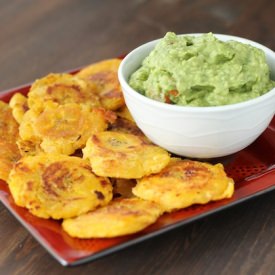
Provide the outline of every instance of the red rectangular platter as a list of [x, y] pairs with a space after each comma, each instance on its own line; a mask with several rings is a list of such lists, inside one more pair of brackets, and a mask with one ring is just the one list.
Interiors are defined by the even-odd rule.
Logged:
[[[0, 199], [3, 204], [14, 216], [44, 248], [58, 261], [65, 266], [72, 265], [76, 265], [90, 261], [117, 251], [176, 228], [235, 205], [262, 194], [275, 190], [275, 116], [269, 126], [265, 131], [255, 142], [245, 149], [233, 155], [227, 157], [210, 160], [214, 163], [220, 162], [224, 164], [227, 174], [235, 180], [235, 192], [232, 198], [206, 204], [207, 205], [195, 205], [182, 210], [161, 216], [156, 223], [139, 233], [127, 236], [107, 239], [90, 239], [86, 240], [73, 238], [66, 234], [62, 229], [60, 221], [43, 219], [34, 216], [25, 209], [17, 206], [14, 203], [6, 183], [0, 180]], [[0, 93], [0, 100], [8, 102], [12, 95], [18, 92], [26, 95], [29, 91], [30, 85], [26, 85]]]

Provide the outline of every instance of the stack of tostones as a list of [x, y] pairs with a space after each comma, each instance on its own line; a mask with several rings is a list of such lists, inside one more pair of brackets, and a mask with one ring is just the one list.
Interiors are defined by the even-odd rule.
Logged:
[[27, 98], [20, 94], [15, 94], [10, 101], [10, 105], [14, 117], [19, 124], [19, 136], [17, 144], [22, 155], [34, 155], [41, 152], [70, 155], [74, 153], [76, 150], [84, 147], [88, 138], [94, 133], [103, 131], [107, 128], [109, 121], [115, 120], [116, 115], [114, 113], [110, 115], [110, 111], [104, 109], [101, 105], [96, 85], [89, 82], [76, 76], [68, 74], [50, 74], [43, 78], [36, 80], [31, 87]]
[[70, 103], [63, 105], [61, 105], [51, 102], [46, 103], [42, 112], [38, 112], [32, 109], [31, 109], [26, 113], [20, 126], [20, 137], [26, 141], [35, 141], [40, 143], [40, 147], [47, 153], [59, 153], [69, 155], [74, 153], [78, 149], [84, 147], [88, 138], [94, 133], [104, 131], [107, 127], [107, 122], [104, 114], [104, 110], [100, 109], [94, 109], [90, 110], [87, 106]]
[[165, 212], [169, 212], [184, 208], [194, 204], [203, 204], [213, 201], [231, 197], [234, 191], [233, 180], [227, 177], [221, 164], [212, 165], [202, 162], [172, 158], [168, 152], [152, 143], [140, 130], [125, 105], [117, 75], [120, 59], [112, 59], [93, 64], [85, 68], [75, 75], [65, 74], [50, 74], [34, 82], [27, 96], [16, 94], [12, 97], [9, 104], [0, 101], [0, 178], [8, 182], [10, 190], [16, 204], [29, 210], [32, 214], [41, 218], [63, 219], [62, 227], [71, 237], [86, 238], [107, 238], [136, 233], [154, 223]]

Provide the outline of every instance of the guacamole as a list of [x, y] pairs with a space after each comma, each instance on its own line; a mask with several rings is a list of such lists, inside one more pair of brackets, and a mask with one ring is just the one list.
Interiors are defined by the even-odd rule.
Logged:
[[264, 51], [249, 45], [234, 41], [223, 42], [219, 40], [211, 33], [205, 34], [198, 36], [178, 36], [174, 33], [170, 32], [165, 35], [156, 46], [154, 50], [144, 60], [141, 67], [129, 77], [129, 85], [142, 94], [148, 97], [159, 101], [178, 105], [197, 106], [217, 106], [237, 103], [257, 97], [267, 92], [275, 86], [275, 82], [270, 79], [269, 67], [266, 62]]

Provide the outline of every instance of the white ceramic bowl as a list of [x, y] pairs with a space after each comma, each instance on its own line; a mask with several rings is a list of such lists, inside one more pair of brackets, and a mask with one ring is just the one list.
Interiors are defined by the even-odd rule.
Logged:
[[[213, 107], [191, 107], [171, 105], [153, 100], [142, 95], [130, 87], [127, 82], [130, 75], [139, 68], [143, 60], [154, 48], [158, 40], [154, 40], [135, 49], [126, 56], [119, 67], [118, 76], [123, 92], [127, 107], [140, 128], [150, 140], [171, 152], [182, 156], [198, 158], [209, 158], [225, 156], [237, 152], [251, 144], [267, 127], [275, 113], [275, 88], [260, 97], [240, 103], [230, 105]], [[270, 68], [271, 74], [271, 78], [275, 80], [275, 53], [271, 50], [260, 44], [243, 38], [227, 35], [215, 34], [217, 38], [224, 41], [233, 40], [252, 45], [263, 50], [266, 55], [267, 62]], [[193, 35], [202, 35], [200, 34], [190, 34]]]

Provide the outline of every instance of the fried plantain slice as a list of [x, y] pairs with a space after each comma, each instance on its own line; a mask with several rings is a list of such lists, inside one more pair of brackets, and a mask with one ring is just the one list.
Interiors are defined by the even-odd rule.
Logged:
[[168, 164], [170, 157], [167, 151], [155, 145], [146, 143], [138, 136], [130, 134], [106, 131], [92, 135], [92, 137], [88, 139], [86, 146], [83, 150], [83, 157], [90, 160], [93, 171], [98, 175], [117, 178], [140, 178], [146, 175], [159, 172], [162, 169]]
[[158, 174], [148, 176], [138, 180], [137, 184], [132, 191], [138, 197], [158, 203], [162, 206], [165, 211], [170, 212], [170, 211], [187, 207], [193, 204], [205, 204], [210, 201], [219, 200], [225, 198], [229, 198], [233, 195], [234, 189], [234, 183], [232, 179], [227, 177], [224, 171], [222, 164], [211, 165], [211, 164], [188, 160], [180, 160], [172, 157], [170, 163]]
[[0, 101], [0, 141], [4, 141], [8, 143], [15, 143], [15, 142], [18, 137], [18, 128], [19, 126], [12, 114], [12, 110], [8, 104], [2, 101]]
[[0, 179], [6, 181], [8, 177], [9, 173], [13, 166], [16, 161], [20, 158], [20, 154], [18, 149], [15, 143], [19, 133], [18, 128], [18, 124], [14, 118], [12, 114], [12, 110], [8, 104], [0, 100]]
[[95, 108], [90, 111], [90, 108], [84, 105], [80, 105], [73, 103], [62, 105], [58, 105], [55, 103], [49, 102], [45, 104], [45, 109], [40, 113], [33, 110], [30, 110], [26, 113], [20, 126], [20, 135], [23, 140], [28, 140], [37, 143], [37, 139], [41, 141], [40, 145], [43, 150], [48, 153], [59, 153], [68, 155], [72, 154], [76, 150], [85, 146], [87, 139], [94, 133], [103, 131], [108, 127], [106, 120], [104, 109], [100, 108], [101, 109]]
[[19, 137], [17, 141], [16, 142], [18, 148], [21, 156], [32, 156], [37, 155], [44, 152], [40, 146], [40, 143], [35, 141], [36, 140], [24, 140]]
[[9, 174], [14, 165], [20, 158], [21, 157], [18, 149], [15, 143], [10, 143], [3, 141], [0, 140], [0, 179], [7, 181], [8, 177]]
[[52, 218], [57, 219], [73, 217], [85, 213], [98, 207], [107, 204], [112, 198], [112, 185], [108, 179], [94, 175], [88, 162], [80, 158], [76, 157], [61, 155], [49, 154], [41, 154], [37, 156], [28, 156], [20, 159], [11, 171], [9, 177], [8, 182], [10, 190], [16, 204], [26, 208], [34, 215], [43, 218]]
[[29, 108], [28, 106], [27, 97], [20, 93], [15, 93], [10, 100], [9, 105], [12, 109], [12, 114], [14, 118], [19, 124], [22, 122], [24, 114], [26, 113]]
[[83, 104], [88, 106], [91, 108], [102, 106], [99, 101], [99, 97], [96, 95], [97, 91], [96, 85], [78, 77], [77, 76], [64, 73], [62, 74], [54, 74], [52, 73], [40, 79], [39, 79], [34, 82], [28, 94], [28, 106], [32, 109], [40, 110], [44, 108], [45, 103], [49, 102], [54, 102], [60, 105], [71, 103]]
[[133, 192], [132, 194], [132, 189], [136, 184], [136, 180], [134, 179], [121, 179], [111, 178], [111, 180], [113, 188], [113, 197], [116, 198], [127, 198], [134, 197]]
[[107, 109], [112, 110], [116, 110], [121, 107], [125, 105], [122, 92], [119, 81], [117, 75], [118, 68], [121, 62], [121, 59], [109, 59], [96, 63], [92, 64], [84, 68], [76, 74], [78, 76], [91, 82], [92, 83], [96, 84], [101, 101], [102, 105]]
[[145, 143], [152, 144], [152, 143], [143, 133], [133, 121], [126, 119], [122, 117], [117, 117], [117, 119], [109, 125], [109, 126], [108, 130], [112, 131], [117, 132], [132, 134], [141, 138], [142, 138]]
[[17, 140], [21, 139], [24, 141], [30, 141], [33, 143], [39, 143], [40, 145], [41, 140], [36, 136], [33, 127], [33, 125], [41, 113], [41, 111], [33, 110], [34, 109], [29, 109], [23, 116], [22, 120], [19, 127], [19, 137]]
[[62, 224], [63, 229], [72, 237], [85, 238], [108, 238], [131, 234], [135, 233], [142, 230], [155, 222], [163, 212], [161, 208], [157, 204], [137, 198], [125, 198], [123, 199], [117, 199], [113, 201], [108, 205], [72, 219], [64, 220]]
[[123, 118], [124, 118], [130, 121], [135, 122], [133, 118], [126, 105], [123, 106], [117, 110], [116, 111], [117, 116]]

